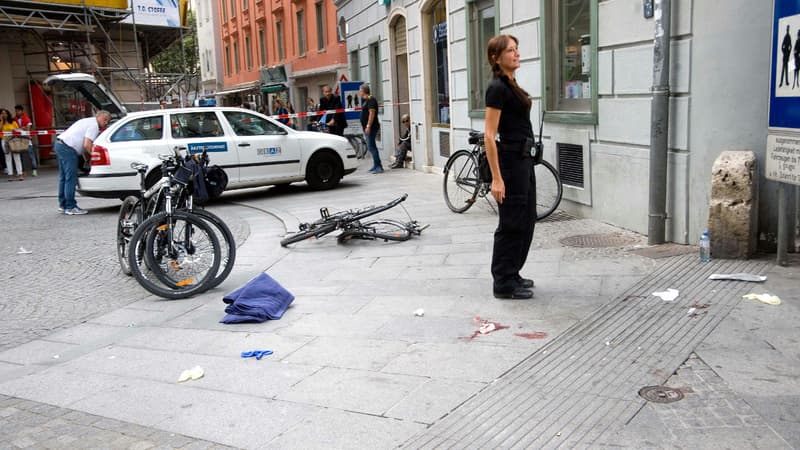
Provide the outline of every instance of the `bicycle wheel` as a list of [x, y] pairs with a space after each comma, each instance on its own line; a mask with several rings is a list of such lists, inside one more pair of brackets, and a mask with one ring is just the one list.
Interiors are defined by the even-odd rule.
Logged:
[[223, 220], [214, 214], [208, 211], [200, 209], [196, 209], [191, 212], [200, 217], [211, 225], [220, 243], [221, 259], [218, 273], [212, 281], [208, 285], [207, 289], [212, 289], [220, 284], [228, 277], [234, 266], [236, 255], [236, 246], [233, 234]]
[[450, 156], [446, 163], [443, 171], [444, 179], [443, 185], [444, 197], [447, 205], [453, 212], [462, 213], [466, 211], [474, 204], [479, 190], [482, 183], [478, 178], [477, 161], [471, 152], [466, 150], [460, 150]]
[[154, 294], [165, 298], [174, 299], [186, 298], [205, 291], [218, 272], [220, 261], [220, 244], [209, 224], [197, 216], [185, 212], [177, 211], [168, 216], [164, 211], [144, 221], [135, 232], [128, 249], [129, 262], [134, 276], [145, 289]]
[[551, 215], [558, 207], [562, 198], [563, 188], [558, 172], [551, 164], [546, 161], [542, 161], [539, 165], [535, 165], [536, 189], [537, 220], [542, 220]]
[[127, 253], [129, 243], [133, 234], [138, 226], [142, 221], [143, 213], [139, 199], [134, 196], [127, 196], [124, 200], [120, 210], [117, 229], [117, 254], [121, 269], [124, 274], [130, 276], [131, 270]]
[[207, 291], [217, 275], [221, 260], [220, 244], [213, 228], [209, 223], [193, 213], [183, 212], [174, 212], [171, 216], [165, 215], [152, 223], [152, 231], [148, 236], [146, 242], [146, 259], [160, 281], [172, 289], [178, 290], [198, 288], [196, 293]]
[[391, 241], [405, 241], [411, 239], [411, 233], [408, 224], [396, 220], [386, 219], [381, 219], [364, 223], [344, 231], [338, 237], [338, 243], [344, 243], [352, 239], [376, 240]]
[[331, 232], [336, 229], [336, 223], [324, 223], [322, 224], [309, 224], [309, 228], [286, 236], [285, 238], [280, 241], [281, 247], [286, 247], [291, 244], [307, 239], [314, 238], [318, 238]]
[[162, 283], [151, 268], [145, 257], [146, 249], [146, 242], [148, 235], [148, 231], [138, 232], [142, 229], [140, 225], [131, 237], [127, 251], [129, 265], [132, 274], [143, 287], [149, 292], [161, 297], [174, 299], [186, 297], [182, 295], [175, 296], [172, 288]]

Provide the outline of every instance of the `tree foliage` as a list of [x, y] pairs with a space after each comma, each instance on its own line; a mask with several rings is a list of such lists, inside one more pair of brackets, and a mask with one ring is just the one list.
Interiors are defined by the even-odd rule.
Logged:
[[[182, 47], [180, 38], [174, 42], [165, 50], [150, 60], [155, 73], [178, 73], [199, 75], [200, 71], [199, 54], [196, 19], [194, 11], [190, 9], [187, 13], [187, 21], [189, 25], [189, 30], [184, 30], [183, 41]], [[181, 58], [181, 52], [183, 49], [183, 58]]]

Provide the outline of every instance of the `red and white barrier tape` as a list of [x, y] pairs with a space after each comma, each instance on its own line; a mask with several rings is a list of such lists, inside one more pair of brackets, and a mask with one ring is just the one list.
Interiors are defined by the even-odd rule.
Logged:
[[268, 117], [276, 119], [283, 119], [303, 117], [320, 116], [327, 114], [331, 114], [348, 112], [361, 111], [362, 108], [358, 107], [356, 108], [342, 108], [327, 110], [314, 111], [286, 114], [272, 115]]
[[[313, 111], [287, 114], [271, 115], [267, 117], [275, 119], [285, 119], [305, 117], [322, 116], [326, 114], [331, 114], [362, 111], [360, 106], [355, 108], [342, 108], [327, 110]], [[44, 135], [51, 135], [61, 133], [66, 130], [60, 129], [41, 129], [43, 130], [21, 131], [14, 131], [6, 132], [0, 131], [0, 137], [9, 136], [21, 136]], [[396, 103], [400, 105], [404, 103]]]
[[22, 136], [45, 135], [51, 135], [60, 133], [64, 131], [60, 129], [41, 129], [43, 130], [19, 131], [5, 131], [7, 132], [0, 131], [0, 137], [9, 136]]

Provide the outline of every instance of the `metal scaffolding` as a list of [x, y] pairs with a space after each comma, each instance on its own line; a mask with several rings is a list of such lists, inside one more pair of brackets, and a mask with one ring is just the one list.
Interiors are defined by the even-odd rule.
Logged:
[[[17, 29], [30, 36], [35, 45], [28, 45], [23, 48], [26, 70], [30, 79], [41, 78], [49, 74], [74, 71], [90, 73], [105, 85], [114, 90], [127, 90], [130, 94], [128, 100], [152, 102], [162, 100], [180, 84], [189, 85], [197, 82], [192, 74], [153, 74], [148, 69], [148, 62], [178, 39], [183, 37], [184, 31], [181, 27], [169, 28], [121, 22], [130, 15], [130, 10], [90, 7], [85, 4], [79, 5], [25, 1], [0, 0], [0, 29], [6, 28]], [[42, 58], [38, 64], [29, 64], [29, 58]], [[38, 70], [29, 67], [43, 68]]]

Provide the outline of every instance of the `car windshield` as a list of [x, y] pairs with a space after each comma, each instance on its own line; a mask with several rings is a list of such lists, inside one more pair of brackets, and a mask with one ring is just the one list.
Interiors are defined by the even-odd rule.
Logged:
[[237, 136], [243, 136], [274, 135], [286, 134], [286, 131], [278, 125], [262, 117], [244, 112], [234, 111], [225, 111], [224, 115]]

